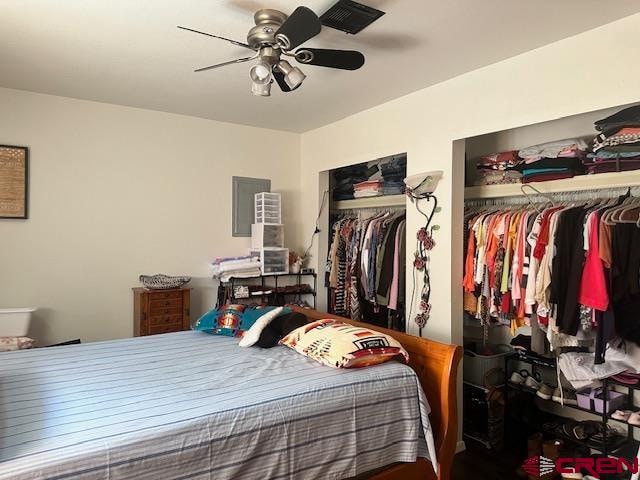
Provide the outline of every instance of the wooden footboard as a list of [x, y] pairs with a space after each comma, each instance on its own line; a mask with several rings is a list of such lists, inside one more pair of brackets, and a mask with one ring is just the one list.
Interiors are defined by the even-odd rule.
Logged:
[[399, 464], [372, 475], [371, 480], [401, 480], [428, 479], [449, 480], [458, 437], [457, 371], [462, 355], [462, 347], [445, 344], [395, 331], [382, 328], [325, 313], [298, 307], [291, 307], [296, 311], [304, 314], [311, 320], [334, 318], [359, 326], [376, 330], [391, 336], [401, 343], [410, 356], [409, 365], [413, 368], [417, 375], [431, 407], [430, 419], [434, 434], [438, 458], [439, 470], [436, 476], [430, 463], [422, 459], [415, 463]]

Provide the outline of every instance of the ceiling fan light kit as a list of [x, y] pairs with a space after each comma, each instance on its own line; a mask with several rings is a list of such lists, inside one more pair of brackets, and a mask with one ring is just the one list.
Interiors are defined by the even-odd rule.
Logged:
[[302, 64], [347, 70], [356, 70], [364, 65], [365, 59], [362, 53], [354, 51], [306, 48], [293, 52], [299, 46], [318, 35], [322, 29], [322, 25], [317, 15], [309, 8], [300, 6], [289, 16], [279, 11], [271, 9], [263, 9], [256, 12], [254, 16], [255, 26], [249, 30], [246, 44], [234, 40], [189, 28], [180, 26], [181, 29], [219, 39], [255, 51], [254, 55], [222, 63], [196, 69], [195, 72], [207, 71], [232, 64], [258, 60], [250, 69], [251, 87], [252, 93], [257, 96], [270, 96], [271, 84], [276, 83], [284, 93], [288, 93], [300, 87], [307, 76], [299, 69], [280, 57], [287, 56]]

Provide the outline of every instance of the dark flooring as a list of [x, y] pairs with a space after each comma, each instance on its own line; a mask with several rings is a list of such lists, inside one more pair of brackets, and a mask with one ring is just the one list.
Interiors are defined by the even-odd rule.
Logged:
[[493, 452], [467, 441], [466, 444], [466, 450], [456, 455], [454, 459], [452, 480], [517, 480], [523, 478], [516, 475], [516, 471], [520, 466], [522, 462], [522, 458], [518, 458], [512, 454], [501, 452]]

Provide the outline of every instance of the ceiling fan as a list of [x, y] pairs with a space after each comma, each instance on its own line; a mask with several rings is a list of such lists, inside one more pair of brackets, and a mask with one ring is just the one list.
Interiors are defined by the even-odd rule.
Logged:
[[270, 96], [271, 84], [275, 81], [283, 92], [291, 92], [301, 85], [306, 76], [298, 67], [293, 66], [282, 57], [290, 57], [302, 64], [312, 65], [347, 70], [356, 70], [363, 66], [365, 61], [364, 55], [358, 51], [306, 48], [296, 49], [305, 42], [319, 34], [322, 28], [321, 21], [313, 11], [306, 7], [300, 6], [289, 16], [279, 11], [271, 9], [261, 9], [254, 14], [255, 26], [249, 30], [246, 43], [181, 26], [177, 28], [227, 41], [232, 44], [254, 51], [254, 55], [197, 69], [194, 72], [201, 72], [233, 64], [258, 60], [250, 69], [250, 75], [252, 82], [252, 94], [259, 96]]

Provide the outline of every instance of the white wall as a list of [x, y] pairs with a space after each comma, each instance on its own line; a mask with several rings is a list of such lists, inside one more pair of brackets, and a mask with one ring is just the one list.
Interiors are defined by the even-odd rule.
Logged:
[[[319, 171], [407, 151], [409, 173], [438, 169], [445, 171], [437, 191], [443, 210], [434, 220], [441, 225], [432, 262], [433, 314], [425, 336], [458, 343], [461, 339], [462, 208], [464, 176], [464, 143], [455, 140], [604, 108], [640, 101], [640, 64], [636, 63], [640, 14], [622, 20], [436, 85], [300, 136], [175, 115], [9, 90], [0, 89], [0, 143], [31, 147], [31, 219], [0, 222], [0, 306], [41, 306], [33, 333], [43, 343], [80, 337], [85, 341], [131, 335], [131, 289], [140, 273], [194, 274], [194, 316], [204, 310], [211, 301], [213, 285], [207, 278], [209, 261], [213, 256], [238, 253], [249, 241], [231, 238], [231, 175], [272, 178], [274, 190], [283, 192], [287, 244], [296, 250], [306, 246], [320, 204]], [[409, 209], [408, 241], [411, 246], [421, 218]], [[319, 242], [315, 241], [315, 268], [319, 267], [317, 251]]]
[[194, 275], [192, 316], [200, 315], [214, 300], [215, 288], [209, 277], [209, 263], [215, 256], [244, 253], [250, 240], [231, 236], [231, 176], [236, 175], [272, 179], [272, 190], [282, 192], [287, 245], [297, 249], [301, 214], [298, 206], [300, 135], [246, 127], [177, 115], [4, 89], [0, 89], [0, 143], [30, 147], [30, 218], [26, 220], [0, 220], [0, 307], [39, 306], [31, 334], [42, 344], [77, 338], [87, 341], [132, 336], [132, 288], [140, 274], [164, 273]]
[[[464, 144], [455, 140], [482, 134], [545, 121], [640, 100], [640, 64], [631, 60], [638, 57], [637, 33], [640, 29], [640, 14], [625, 19], [461, 76], [358, 114], [328, 126], [303, 134], [301, 179], [305, 211], [311, 212], [305, 219], [305, 232], [312, 229], [314, 213], [318, 207], [318, 172], [399, 152], [408, 152], [408, 174], [431, 170], [444, 170], [444, 176], [436, 192], [443, 208], [434, 221], [443, 227], [436, 235], [437, 246], [432, 257], [433, 314], [424, 336], [460, 343], [462, 334], [461, 307], [463, 186], [464, 182]], [[408, 211], [407, 240], [412, 246], [421, 218], [411, 207]], [[408, 265], [413, 253], [408, 247]], [[412, 285], [409, 269], [407, 285]]]

